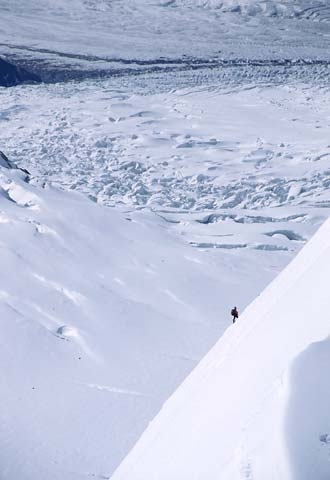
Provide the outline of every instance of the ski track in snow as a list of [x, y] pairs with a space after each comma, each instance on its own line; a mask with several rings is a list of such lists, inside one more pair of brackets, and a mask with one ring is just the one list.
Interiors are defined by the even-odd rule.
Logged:
[[94, 384], [90, 383], [92, 384], [80, 384], [92, 389], [94, 389], [115, 394], [123, 395], [148, 397], [149, 396], [144, 393], [135, 391], [128, 390], [115, 387], [110, 387], [112, 386]]

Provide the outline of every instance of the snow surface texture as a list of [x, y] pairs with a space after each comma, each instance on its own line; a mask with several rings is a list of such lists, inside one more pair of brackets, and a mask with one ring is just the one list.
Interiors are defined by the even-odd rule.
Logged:
[[184, 66], [191, 66], [195, 61], [208, 63], [218, 59], [295, 59], [329, 60], [329, 29], [330, 9], [327, 1], [307, 0], [278, 1], [268, 0], [263, 1], [175, 0], [96, 0], [56, 0], [2, 0], [0, 7], [1, 27], [0, 42], [3, 53], [30, 64], [34, 63], [38, 74], [52, 67], [60, 68], [72, 77], [72, 69], [92, 71], [145, 70], [164, 67], [171, 68]]
[[286, 480], [327, 480], [330, 476], [329, 420], [330, 382], [328, 372], [330, 349], [328, 312], [330, 307], [328, 284], [330, 253], [330, 221], [328, 220], [295, 259], [245, 311], [237, 323], [229, 328], [217, 344], [167, 402], [112, 478], [116, 480], [174, 479], [247, 480], [281, 479]]
[[[24, 87], [0, 92], [3, 107], [0, 119], [4, 144], [9, 155], [40, 179], [45, 179], [67, 188], [83, 192], [96, 202], [115, 207], [124, 207], [128, 210], [150, 209], [166, 220], [169, 228], [177, 232], [194, 247], [204, 250], [216, 249], [249, 250], [246, 256], [254, 257], [253, 251], [278, 251], [285, 262], [298, 250], [328, 215], [330, 204], [329, 140], [325, 132], [329, 127], [328, 112], [330, 97], [328, 90], [305, 85], [225, 90], [220, 90], [213, 86], [149, 95], [131, 94], [128, 87], [117, 88], [109, 81], [39, 87]], [[273, 257], [269, 256], [266, 269], [274, 269]]]
[[330, 180], [330, 144], [326, 133], [330, 126], [328, 115], [330, 100], [330, 90], [298, 85], [272, 88], [259, 87], [233, 91], [212, 86], [151, 95], [129, 94], [129, 87], [119, 89], [106, 81], [39, 87], [23, 87], [8, 91], [0, 90], [2, 139], [8, 153], [38, 176], [85, 193], [98, 202], [113, 206], [119, 204], [157, 209], [195, 211], [237, 208], [254, 209], [292, 205], [330, 207], [330, 198], [327, 190]]

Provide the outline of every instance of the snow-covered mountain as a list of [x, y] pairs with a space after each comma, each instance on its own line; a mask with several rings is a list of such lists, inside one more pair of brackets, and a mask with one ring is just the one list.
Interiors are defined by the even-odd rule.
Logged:
[[330, 423], [329, 419], [330, 385], [328, 371], [330, 352], [328, 312], [330, 307], [328, 288], [330, 257], [330, 223], [329, 219], [292, 262], [245, 311], [237, 323], [230, 327], [216, 345], [167, 402], [112, 478], [116, 480], [172, 479], [189, 480], [206, 479], [211, 480], [272, 479], [327, 480], [330, 476]]
[[[0, 233], [1, 260], [0, 279], [1, 364], [4, 372], [1, 388], [0, 480], [74, 480], [109, 478], [123, 459], [115, 478], [129, 480], [186, 480], [245, 479], [306, 480], [318, 457], [318, 480], [328, 479], [329, 427], [323, 411], [329, 399], [327, 383], [315, 375], [314, 385], [300, 371], [312, 372], [327, 359], [326, 323], [319, 313], [328, 306], [325, 291], [318, 281], [326, 282], [328, 223], [289, 268], [247, 310], [232, 329], [229, 312], [236, 303], [241, 313], [296, 255], [330, 214], [329, 79], [329, 7], [324, 1], [110, 0], [1, 0], [0, 54], [0, 78], [13, 77], [13, 84], [40, 78], [44, 83], [0, 89]], [[222, 335], [220, 341], [157, 416], [163, 404]], [[311, 404], [320, 414], [303, 423], [297, 440], [296, 426]], [[158, 416], [125, 461], [126, 456], [154, 417]], [[314, 399], [304, 390], [319, 388], [324, 394]]]

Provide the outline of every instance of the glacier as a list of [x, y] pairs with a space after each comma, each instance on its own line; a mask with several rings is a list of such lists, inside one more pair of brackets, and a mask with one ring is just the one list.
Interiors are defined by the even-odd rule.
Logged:
[[[87, 478], [132, 480], [239, 479], [325, 480], [329, 475], [328, 382], [324, 373], [329, 359], [326, 321], [328, 240], [330, 202], [329, 131], [329, 7], [325, 1], [183, 0], [72, 0], [2, 0], [1, 5], [0, 58], [43, 83], [29, 84], [17, 76], [15, 88], [0, 88], [0, 206], [0, 303], [2, 384], [1, 388], [0, 477], [6, 480], [27, 479], [82, 480]], [[240, 322], [231, 326], [230, 309], [237, 304]]]

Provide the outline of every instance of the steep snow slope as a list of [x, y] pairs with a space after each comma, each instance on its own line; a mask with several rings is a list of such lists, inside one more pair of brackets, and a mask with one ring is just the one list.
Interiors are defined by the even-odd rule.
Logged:
[[245, 311], [238, 323], [230, 327], [216, 345], [168, 401], [113, 477], [113, 480], [177, 480], [236, 480], [240, 479], [327, 480], [330, 476], [330, 422], [329, 418], [330, 382], [328, 373], [330, 352], [328, 311], [330, 307], [328, 287], [330, 256], [330, 220], [328, 220], [292, 262]]
[[[273, 270], [264, 265], [269, 252], [252, 250], [243, 259], [234, 251], [225, 255], [214, 249], [195, 249], [176, 231], [169, 231], [169, 223], [159, 216], [145, 212], [126, 212], [118, 206], [116, 211], [96, 204], [76, 193], [67, 193], [50, 186], [41, 180], [34, 186], [24, 181], [25, 174], [18, 170], [10, 170], [0, 166], [0, 238], [1, 258], [0, 281], [0, 360], [2, 368], [0, 423], [0, 477], [4, 480], [41, 480], [47, 478], [54, 480], [74, 480], [88, 478], [107, 478], [133, 445], [164, 402], [221, 334], [230, 321], [228, 311], [239, 294], [241, 306], [250, 301], [286, 261], [285, 256], [272, 256]], [[246, 284], [243, 290], [239, 287], [242, 281]]]

